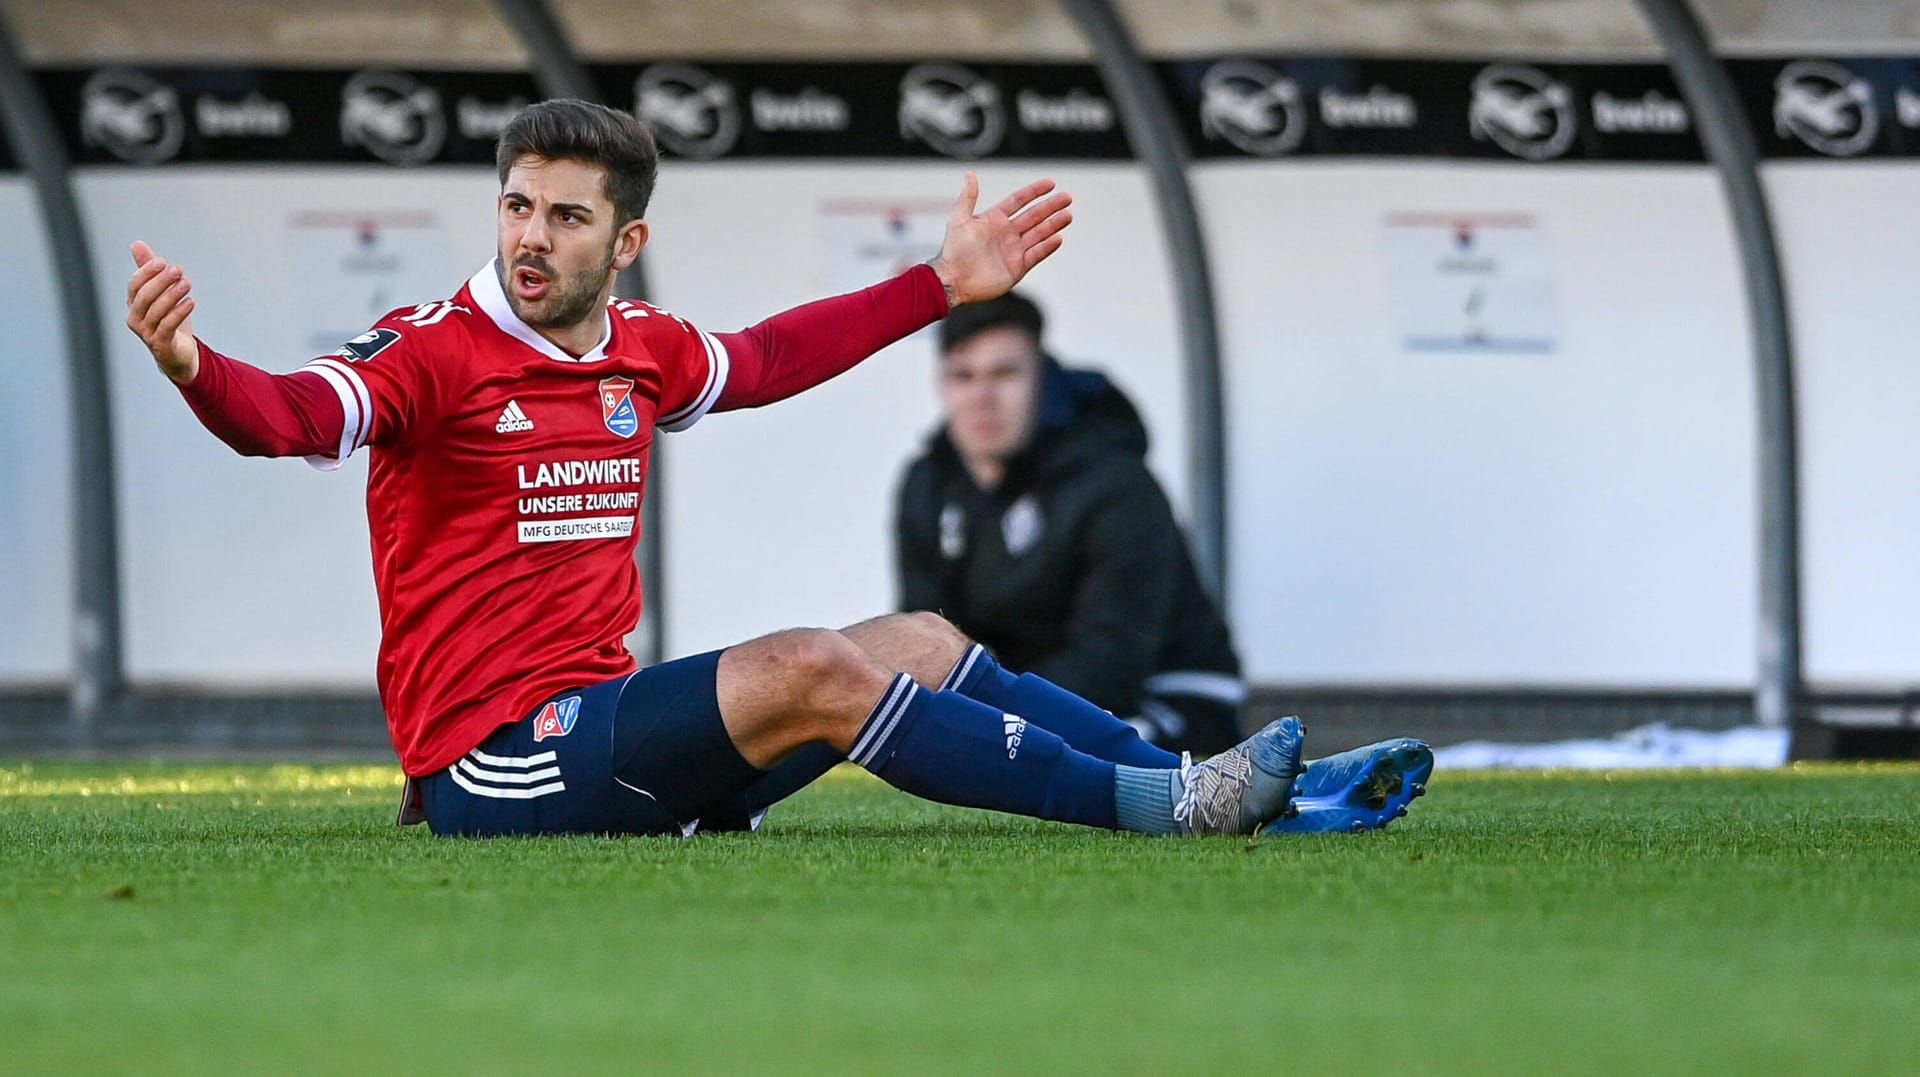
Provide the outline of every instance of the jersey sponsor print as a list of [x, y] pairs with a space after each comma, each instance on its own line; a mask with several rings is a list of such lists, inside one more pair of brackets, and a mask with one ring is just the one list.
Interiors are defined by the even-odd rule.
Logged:
[[[536, 494], [519, 498], [518, 542], [550, 542], [626, 536], [633, 534], [644, 484], [644, 459], [580, 460], [541, 462], [531, 468], [523, 463], [516, 468], [519, 489], [536, 491], [556, 487], [566, 489], [599, 485], [623, 485], [630, 488], [609, 491]], [[617, 511], [620, 515], [579, 515]]]

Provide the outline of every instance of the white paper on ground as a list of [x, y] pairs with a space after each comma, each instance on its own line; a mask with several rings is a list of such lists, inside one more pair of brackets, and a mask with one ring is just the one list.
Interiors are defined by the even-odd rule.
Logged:
[[1606, 739], [1585, 739], [1530, 744], [1472, 741], [1435, 749], [1436, 768], [1581, 768], [1588, 769], [1714, 767], [1776, 767], [1785, 763], [1788, 750], [1787, 730], [1748, 726], [1715, 732], [1672, 728], [1662, 722], [1629, 730]]

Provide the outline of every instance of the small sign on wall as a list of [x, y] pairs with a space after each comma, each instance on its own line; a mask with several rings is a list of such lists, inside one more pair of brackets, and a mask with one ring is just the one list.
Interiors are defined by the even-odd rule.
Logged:
[[1545, 237], [1535, 218], [1529, 214], [1396, 212], [1385, 217], [1383, 248], [1396, 333], [1402, 350], [1413, 352], [1548, 354], [1555, 350], [1558, 335], [1556, 293]]
[[303, 343], [310, 354], [326, 354], [359, 335], [390, 310], [403, 305], [443, 298], [455, 291], [471, 267], [450, 272], [445, 231], [437, 213], [429, 210], [298, 210], [288, 216], [288, 251], [295, 264], [295, 281], [300, 290]]
[[890, 278], [939, 254], [952, 204], [921, 200], [836, 200], [821, 204], [821, 230], [826, 252], [827, 285], [833, 293], [855, 291]]

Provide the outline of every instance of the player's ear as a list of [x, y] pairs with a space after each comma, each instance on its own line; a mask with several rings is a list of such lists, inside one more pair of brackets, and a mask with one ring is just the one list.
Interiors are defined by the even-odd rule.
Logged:
[[649, 237], [649, 227], [643, 219], [635, 219], [622, 226], [616, 238], [614, 264], [615, 270], [624, 270], [635, 262]]

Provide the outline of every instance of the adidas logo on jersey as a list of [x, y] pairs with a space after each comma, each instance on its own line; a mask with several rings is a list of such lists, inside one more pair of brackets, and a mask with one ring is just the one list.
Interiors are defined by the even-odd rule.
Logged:
[[498, 418], [495, 428], [498, 433], [508, 433], [534, 430], [534, 424], [524, 413], [516, 401], [510, 401]]
[[1023, 740], [1028, 723], [1021, 717], [1010, 714], [1003, 714], [1004, 728], [1009, 760], [1014, 759]]

